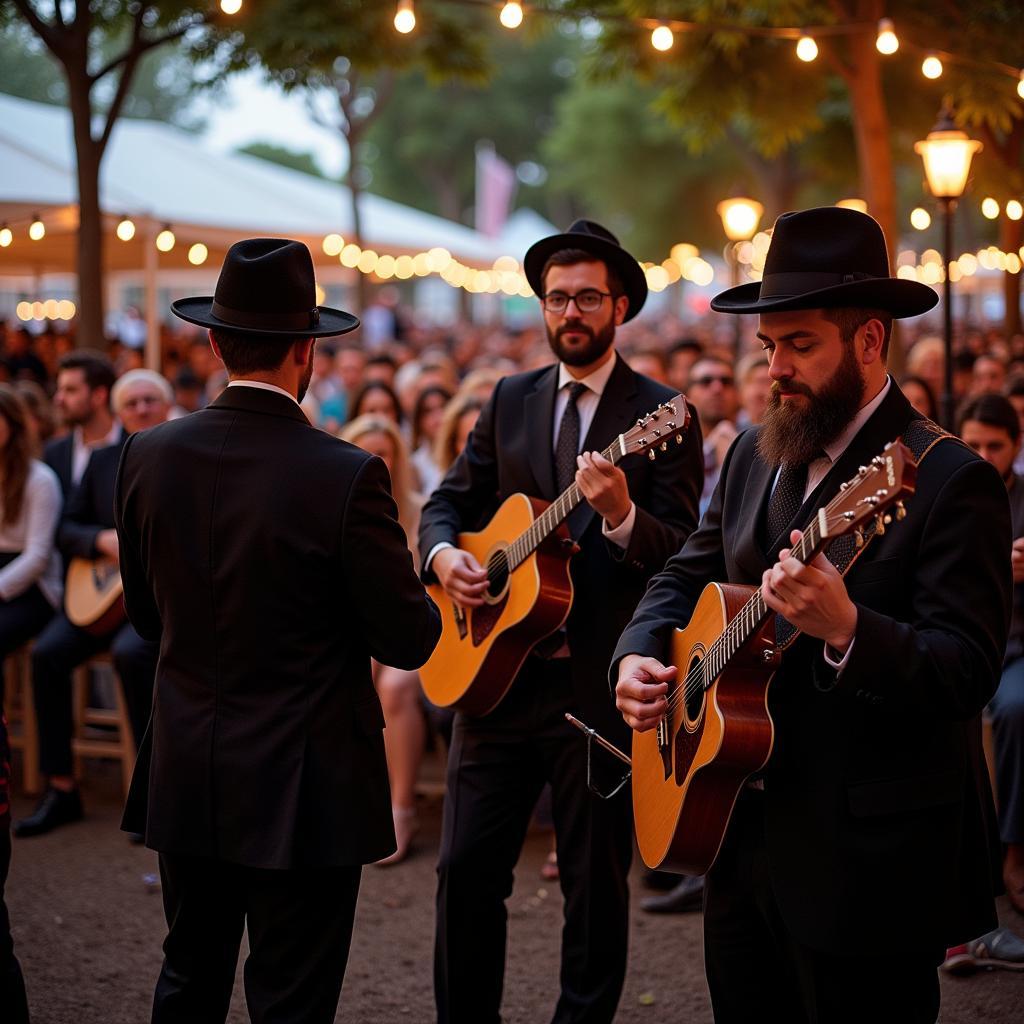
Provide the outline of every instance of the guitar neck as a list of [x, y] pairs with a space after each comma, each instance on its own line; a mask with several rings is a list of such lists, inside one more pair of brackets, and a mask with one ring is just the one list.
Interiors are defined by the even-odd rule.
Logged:
[[[509, 547], [507, 551], [509, 570], [513, 570], [535, 551], [569, 516], [581, 502], [583, 497], [574, 481]], [[602, 452], [602, 456], [613, 464], [617, 464], [626, 453], [620, 438]]]

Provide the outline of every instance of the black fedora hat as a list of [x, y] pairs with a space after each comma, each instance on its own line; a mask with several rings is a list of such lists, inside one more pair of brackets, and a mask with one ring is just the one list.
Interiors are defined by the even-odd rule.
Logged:
[[613, 269], [621, 279], [629, 304], [624, 320], [629, 321], [639, 313], [647, 297], [648, 289], [645, 273], [636, 259], [620, 246], [616, 237], [601, 225], [589, 220], [577, 220], [565, 232], [542, 239], [529, 248], [524, 259], [524, 272], [534, 292], [539, 296], [543, 295], [542, 271], [550, 256], [560, 251], [576, 249], [586, 251]]
[[783, 214], [776, 220], [761, 281], [733, 287], [712, 298], [711, 306], [715, 311], [739, 314], [842, 307], [883, 309], [896, 318], [915, 316], [932, 309], [939, 299], [935, 291], [922, 283], [891, 277], [885, 238], [880, 225], [871, 216], [849, 208], [827, 207]]
[[214, 297], [181, 298], [171, 304], [171, 312], [186, 321], [210, 328], [220, 328], [240, 333], [277, 335], [296, 338], [342, 335], [360, 326], [358, 318], [344, 311], [317, 306], [313, 262], [308, 248], [301, 242], [277, 238], [255, 238], [238, 241], [228, 249], [218, 280]]

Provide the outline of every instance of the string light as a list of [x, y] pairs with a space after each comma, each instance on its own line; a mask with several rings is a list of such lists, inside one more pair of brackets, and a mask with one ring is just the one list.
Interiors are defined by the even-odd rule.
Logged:
[[208, 255], [208, 249], [206, 245], [202, 243], [195, 243], [190, 248], [187, 255], [189, 263], [195, 266], [199, 266], [206, 262]]
[[796, 55], [801, 61], [809, 63], [813, 61], [817, 58], [819, 50], [815, 41], [810, 35], [802, 35], [798, 42], [796, 49]]
[[0, 228], [0, 248], [5, 248], [11, 246], [13, 239], [13, 233], [9, 226], [5, 223]]
[[940, 77], [943, 72], [943, 65], [940, 59], [934, 54], [929, 54], [922, 63], [921, 69], [924, 76], [929, 79], [934, 80]]
[[1024, 69], [1022, 69], [1020, 73], [1019, 79], [1017, 87], [1017, 92], [1020, 97], [1024, 100]]
[[899, 41], [895, 33], [893, 20], [888, 18], [882, 18], [878, 24], [878, 34], [876, 40], [876, 47], [878, 51], [884, 55], [890, 55], [896, 52], [899, 47]]
[[1006, 215], [1010, 220], [1017, 221], [1021, 219], [1024, 214], [1024, 207], [1019, 200], [1009, 200], [1005, 206], [1005, 211]]
[[223, 12], [228, 15], [234, 15], [238, 13], [242, 6], [242, 0], [220, 0], [220, 7]]
[[657, 50], [663, 52], [668, 51], [674, 44], [674, 34], [671, 28], [667, 25], [661, 24], [654, 28], [651, 34], [651, 45]]
[[46, 232], [45, 226], [40, 218], [38, 213], [34, 213], [32, 222], [29, 228], [28, 233], [31, 240], [38, 241], [44, 237]]
[[915, 229], [921, 231], [925, 230], [931, 225], [931, 217], [927, 210], [921, 207], [918, 207], [911, 211], [910, 218], [910, 222]]
[[981, 207], [981, 211], [984, 217], [991, 220], [998, 218], [1000, 211], [1000, 205], [993, 197], [986, 197], [982, 202]]
[[835, 202], [837, 207], [855, 210], [861, 213], [868, 213], [868, 206], [866, 201], [860, 198], [846, 198]]
[[166, 225], [157, 236], [155, 241], [156, 247], [159, 251], [165, 253], [171, 251], [174, 247], [176, 240], [175, 236], [169, 225]]
[[499, 15], [499, 20], [502, 26], [508, 29], [516, 29], [522, 24], [523, 18], [523, 11], [521, 3], [509, 0], [504, 5]]
[[406, 34], [410, 33], [416, 28], [416, 18], [413, 6], [413, 0], [398, 0], [397, 9], [394, 18], [394, 27], [399, 33]]
[[129, 217], [124, 217], [118, 224], [116, 228], [116, 235], [122, 241], [126, 242], [130, 241], [134, 238], [136, 231], [136, 227], [133, 221]]
[[332, 257], [340, 255], [345, 243], [342, 236], [336, 233], [330, 233], [323, 238], [322, 243], [322, 249], [325, 254]]

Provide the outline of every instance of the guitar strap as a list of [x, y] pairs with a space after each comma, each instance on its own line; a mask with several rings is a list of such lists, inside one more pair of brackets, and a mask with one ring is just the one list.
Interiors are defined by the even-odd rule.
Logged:
[[[900, 439], [911, 452], [917, 464], [921, 464], [925, 458], [938, 443], [949, 440], [959, 444], [964, 443], [928, 418], [918, 418], [910, 421]], [[841, 575], [845, 576], [867, 548], [876, 531], [876, 521], [872, 520], [863, 530], [864, 543], [858, 548], [855, 537], [847, 534], [833, 540], [826, 551], [826, 558], [834, 565]], [[799, 630], [781, 616], [776, 616], [776, 646], [781, 650], [785, 650], [793, 644], [800, 634]]]

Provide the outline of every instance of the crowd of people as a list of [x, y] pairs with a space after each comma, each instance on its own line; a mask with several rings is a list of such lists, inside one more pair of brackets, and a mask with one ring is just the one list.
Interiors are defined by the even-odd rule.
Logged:
[[[140, 348], [114, 342], [107, 354], [74, 348], [70, 335], [29, 333], [0, 323], [0, 658], [8, 658], [29, 644], [44, 791], [35, 811], [13, 824], [13, 835], [23, 841], [75, 822], [85, 813], [73, 771], [71, 672], [96, 653], [109, 651], [128, 708], [134, 740], [140, 744], [151, 716], [160, 643], [123, 616], [89, 629], [70, 621], [62, 603], [66, 574], [73, 559], [116, 562], [122, 550], [115, 522], [115, 485], [122, 452], [132, 435], [211, 406], [224, 391], [229, 376], [204, 332], [183, 331], [164, 337], [162, 373], [141, 367]], [[494, 396], [508, 377], [551, 366], [552, 345], [542, 323], [518, 328], [462, 323], [443, 328], [419, 323], [412, 311], [400, 310], [391, 318], [391, 333], [366, 347], [356, 336], [319, 340], [311, 354], [311, 374], [301, 407], [309, 423], [378, 457], [387, 468], [397, 514], [416, 571], [476, 596], [472, 571], [442, 553], [446, 543], [427, 543], [447, 501], [467, 524], [487, 513], [502, 464], [481, 464], [481, 438], [515, 437], [531, 394], [525, 385], [498, 408]], [[631, 552], [645, 538], [644, 563], [627, 586], [615, 575], [616, 592], [635, 607], [649, 578], [679, 547], [713, 503], [739, 434], [763, 420], [772, 396], [772, 348], [748, 317], [738, 351], [730, 324], [716, 313], [688, 325], [671, 315], [633, 321], [624, 306], [614, 343], [620, 359], [650, 384], [652, 401], [683, 392], [696, 413], [692, 458], [703, 465], [703, 484], [690, 515], [688, 494], [663, 491], [665, 477], [629, 481], [634, 510], [619, 516], [611, 488], [588, 495], [605, 520], [595, 537]], [[1013, 528], [1013, 618], [999, 689], [990, 704], [1003, 876], [1011, 904], [1024, 914], [1024, 409], [1024, 335], [1007, 337], [995, 327], [958, 324], [953, 366], [957, 435], [998, 470], [1009, 494]], [[430, 735], [471, 763], [495, 738], [462, 722], [452, 736], [452, 716], [425, 701], [417, 670], [374, 657], [371, 674], [386, 723], [384, 734], [396, 849], [377, 863], [396, 865], [414, 849], [417, 779]], [[479, 998], [475, 986], [456, 992], [467, 967], [480, 987], [497, 973], [485, 944], [473, 950], [472, 914], [459, 924], [484, 882], [478, 877], [481, 831], [498, 827], [481, 804], [475, 833], [465, 817], [444, 827], [438, 914], [451, 921], [437, 974], [438, 1000], [452, 1019], [464, 1019], [459, 1001]], [[904, 372], [892, 374], [915, 410], [938, 421], [945, 348], [924, 317], [898, 335], [905, 355]], [[1024, 965], [1024, 943], [1003, 928], [948, 951], [950, 970], [1000, 962]], [[566, 777], [553, 770], [549, 778], [560, 835], [555, 868], [569, 874], [568, 898], [586, 857], [559, 790]], [[648, 882], [669, 891], [648, 901], [652, 912], [700, 909], [703, 880], [652, 875]], [[605, 967], [595, 958], [579, 973], [614, 1006], [620, 949], [606, 937], [625, 929], [624, 920], [606, 920]], [[565, 661], [555, 657], [534, 669], [535, 685], [553, 682], [563, 703]], [[624, 886], [629, 860], [609, 839], [603, 877]], [[0, 821], [0, 897], [10, 858], [8, 822]], [[602, 285], [569, 279], [583, 263], [557, 267], [579, 296]], [[513, 792], [532, 809], [544, 779], [537, 777]], [[500, 823], [511, 834], [501, 855], [515, 863], [518, 820]], [[0, 1004], [18, 998], [13, 975], [0, 973]], [[578, 420], [575, 454], [593, 414], [581, 406]], [[0, 958], [12, 958], [6, 922], [0, 920]], [[8, 775], [0, 778], [0, 813], [9, 816]], [[515, 729], [527, 729], [532, 711], [516, 706]], [[458, 495], [492, 487], [472, 506]], [[605, 573], [606, 550], [585, 555]], [[587, 829], [618, 829], [612, 815]], [[476, 455], [456, 462], [474, 435]], [[654, 508], [663, 523], [651, 528], [646, 508]], [[461, 796], [473, 817], [469, 790]], [[588, 908], [590, 928], [600, 908]], [[487, 927], [503, 929], [500, 914]]]

